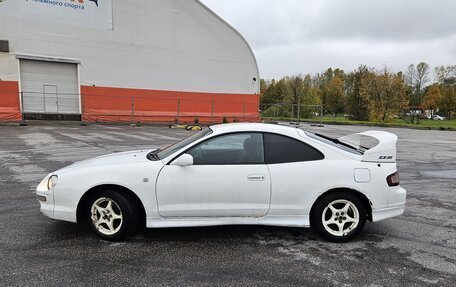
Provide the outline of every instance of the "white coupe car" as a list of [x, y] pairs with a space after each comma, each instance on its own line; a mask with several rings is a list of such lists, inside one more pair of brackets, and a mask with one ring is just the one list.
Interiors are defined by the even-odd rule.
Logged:
[[388, 132], [372, 131], [335, 139], [294, 128], [276, 125], [260, 124], [228, 124], [212, 126], [162, 150], [133, 151], [103, 156], [73, 164], [46, 176], [37, 188], [36, 193], [41, 206], [41, 212], [50, 218], [72, 222], [87, 222], [98, 236], [106, 240], [120, 240], [132, 235], [143, 225], [151, 228], [257, 224], [262, 225], [299, 227], [312, 227], [324, 238], [333, 242], [347, 242], [361, 232], [367, 219], [374, 222], [400, 215], [405, 211], [406, 191], [399, 186], [399, 177], [396, 165], [396, 148], [397, 136]]

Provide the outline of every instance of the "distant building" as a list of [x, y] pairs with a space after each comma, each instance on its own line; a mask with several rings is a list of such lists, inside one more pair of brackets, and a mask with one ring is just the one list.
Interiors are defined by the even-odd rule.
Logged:
[[250, 47], [241, 34], [197, 0], [98, 0], [12, 1], [0, 1], [0, 121], [20, 121], [23, 116], [27, 119], [72, 119], [88, 121], [193, 121], [197, 116], [200, 122], [220, 122], [222, 118], [257, 121], [259, 117], [259, 72], [255, 57]]
[[444, 85], [456, 85], [456, 77], [450, 77], [452, 78], [448, 78], [444, 79]]

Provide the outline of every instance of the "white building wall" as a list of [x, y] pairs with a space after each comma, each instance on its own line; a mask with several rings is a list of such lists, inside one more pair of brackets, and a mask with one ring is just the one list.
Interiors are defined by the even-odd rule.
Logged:
[[[0, 79], [18, 81], [18, 73], [17, 56], [26, 55], [72, 60], [80, 63], [80, 75], [81, 85], [179, 91], [218, 93], [253, 94], [259, 93], [259, 73], [255, 58], [249, 46], [242, 36], [197, 0], [112, 0], [112, 29], [89, 26], [87, 23], [78, 24], [73, 21], [66, 22], [60, 17], [28, 17], [20, 16], [16, 13], [1, 13], [7, 2], [3, 2], [0, 6], [0, 40], [8, 40], [10, 44], [10, 53], [0, 53]], [[69, 0], [58, 0], [62, 2], [72, 2]]]

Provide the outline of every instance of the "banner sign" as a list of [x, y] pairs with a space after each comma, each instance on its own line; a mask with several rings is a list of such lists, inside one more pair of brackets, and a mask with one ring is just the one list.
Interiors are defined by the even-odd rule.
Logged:
[[0, 15], [11, 16], [34, 19], [47, 22], [52, 22], [63, 23], [71, 25], [92, 27], [106, 29], [113, 29], [113, 15], [112, 0], [0, 0]]

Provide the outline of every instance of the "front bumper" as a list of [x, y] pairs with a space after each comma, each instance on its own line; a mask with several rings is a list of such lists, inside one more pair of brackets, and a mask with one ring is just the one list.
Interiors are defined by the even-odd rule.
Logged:
[[46, 216], [52, 219], [54, 219], [54, 195], [53, 190], [50, 190], [45, 192], [39, 191], [37, 189], [36, 194], [37, 198], [40, 204], [40, 211]]

